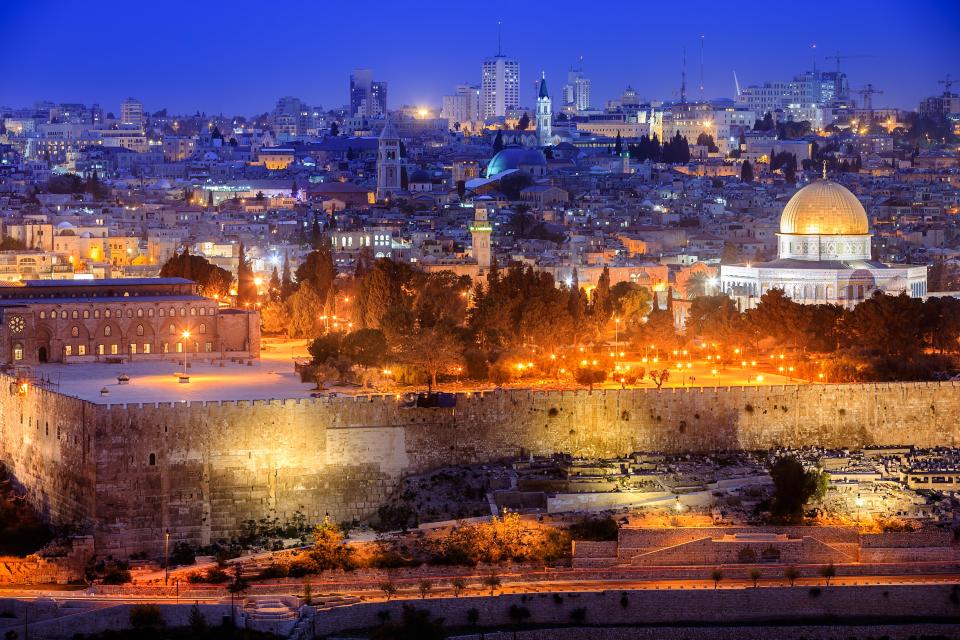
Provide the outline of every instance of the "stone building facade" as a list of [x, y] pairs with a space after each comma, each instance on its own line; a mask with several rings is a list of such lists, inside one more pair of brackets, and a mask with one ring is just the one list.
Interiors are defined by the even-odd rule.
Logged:
[[87, 362], [111, 360], [156, 359], [184, 351], [217, 355], [241, 355], [258, 357], [260, 347], [259, 320], [257, 312], [221, 308], [216, 300], [199, 296], [195, 282], [180, 278], [151, 278], [54, 281], [27, 281], [24, 286], [3, 286], [0, 291], [0, 365], [35, 365], [47, 362]]

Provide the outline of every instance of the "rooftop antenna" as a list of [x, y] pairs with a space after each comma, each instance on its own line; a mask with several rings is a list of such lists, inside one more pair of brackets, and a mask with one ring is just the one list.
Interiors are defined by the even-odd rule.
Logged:
[[685, 105], [686, 99], [686, 50], [683, 46], [682, 61], [681, 86], [680, 89], [680, 103]]
[[736, 95], [738, 98], [741, 94], [741, 91], [739, 83], [736, 72], [737, 71], [733, 70], [733, 74], [735, 85]]
[[502, 56], [502, 21], [498, 21], [498, 51], [497, 55], [498, 57]]
[[811, 47], [813, 56], [813, 70], [814, 74], [815, 74], [817, 70], [816, 65], [816, 43], [812, 43]]
[[943, 84], [945, 89], [944, 96], [949, 98], [951, 87], [956, 82], [952, 79], [950, 73], [949, 75], [948, 73], [944, 79], [938, 80], [938, 84]]
[[703, 101], [704, 87], [704, 68], [703, 63], [704, 41], [705, 36], [702, 33], [700, 36], [700, 79], [699, 90], [701, 101]]

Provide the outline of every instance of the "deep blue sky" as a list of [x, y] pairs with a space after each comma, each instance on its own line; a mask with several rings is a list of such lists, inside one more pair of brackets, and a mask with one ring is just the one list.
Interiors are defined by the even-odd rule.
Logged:
[[792, 4], [702, 2], [580, 1], [548, 0], [541, 2], [363, 2], [211, 0], [97, 1], [1, 0], [0, 5], [0, 105], [25, 106], [42, 99], [99, 104], [115, 113], [127, 95], [141, 99], [150, 112], [166, 106], [174, 112], [250, 114], [271, 110], [280, 95], [293, 95], [328, 109], [346, 103], [350, 69], [370, 66], [378, 79], [389, 81], [389, 106], [438, 102], [459, 81], [479, 82], [480, 59], [496, 52], [496, 20], [503, 19], [504, 53], [520, 59], [524, 105], [533, 103], [534, 81], [544, 69], [556, 101], [568, 67], [581, 55], [593, 83], [594, 104], [601, 105], [631, 83], [645, 98], [669, 99], [678, 93], [682, 46], [687, 45], [688, 95], [696, 98], [699, 81], [699, 34], [705, 35], [705, 97], [733, 96], [733, 70], [743, 85], [790, 76], [812, 66], [811, 44], [816, 42], [819, 66], [835, 67], [822, 57], [836, 52], [877, 56], [842, 62], [855, 88], [869, 82], [886, 91], [874, 104], [914, 108], [919, 98], [943, 91], [935, 81], [951, 71], [960, 80], [960, 3], [956, 0], [879, 0], [868, 3], [811, 0]]

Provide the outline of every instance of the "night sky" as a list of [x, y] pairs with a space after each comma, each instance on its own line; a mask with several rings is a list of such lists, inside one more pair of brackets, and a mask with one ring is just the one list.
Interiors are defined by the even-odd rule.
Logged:
[[441, 96], [463, 81], [478, 83], [481, 58], [497, 51], [497, 20], [503, 20], [504, 53], [520, 59], [523, 105], [534, 104], [534, 81], [544, 70], [556, 105], [567, 69], [583, 54], [585, 71], [593, 78], [593, 105], [601, 106], [630, 83], [644, 98], [671, 99], [678, 95], [682, 49], [686, 45], [688, 98], [698, 98], [700, 34], [704, 34], [704, 97], [733, 97], [733, 70], [743, 85], [788, 78], [812, 66], [815, 42], [818, 67], [836, 68], [822, 57], [836, 53], [874, 56], [841, 62], [855, 89], [868, 82], [885, 91], [873, 104], [914, 109], [919, 98], [943, 92], [936, 81], [951, 72], [960, 81], [960, 1], [793, 2], [784, 10], [768, 3], [602, 1], [598, 2], [391, 2], [249, 1], [77, 2], [37, 0], [0, 1], [0, 106], [27, 106], [38, 100], [94, 103], [118, 114], [120, 101], [129, 95], [141, 99], [150, 112], [166, 107], [175, 113], [198, 111], [248, 115], [271, 110], [279, 96], [292, 95], [327, 109], [346, 103], [349, 72], [356, 67], [372, 67], [376, 79], [387, 80], [390, 109], [406, 104], [439, 105]]

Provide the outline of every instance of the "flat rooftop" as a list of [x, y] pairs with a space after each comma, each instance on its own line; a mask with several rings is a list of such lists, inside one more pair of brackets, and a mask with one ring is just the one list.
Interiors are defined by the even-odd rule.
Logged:
[[[302, 383], [294, 369], [294, 359], [309, 359], [306, 341], [265, 341], [260, 360], [252, 359], [252, 366], [225, 361], [222, 368], [219, 362], [210, 363], [210, 354], [188, 354], [190, 383], [180, 384], [177, 374], [183, 371], [183, 355], [170, 354], [163, 360], [140, 360], [119, 364], [96, 363], [42, 364], [33, 369], [35, 376], [47, 378], [59, 386], [60, 393], [103, 405], [112, 404], [165, 403], [185, 401], [229, 401], [308, 398], [314, 387], [314, 383]], [[116, 378], [123, 373], [130, 377], [129, 383], [121, 385]], [[109, 395], [101, 396], [101, 388], [108, 389]]]

